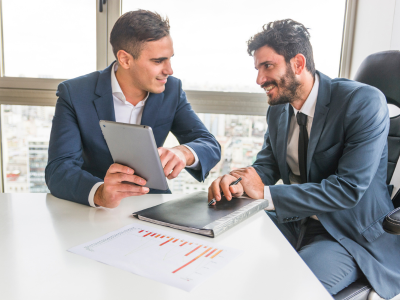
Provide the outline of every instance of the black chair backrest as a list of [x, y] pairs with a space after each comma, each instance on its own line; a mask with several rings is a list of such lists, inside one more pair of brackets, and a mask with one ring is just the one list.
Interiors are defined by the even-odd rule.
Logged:
[[[370, 55], [363, 61], [356, 74], [354, 80], [363, 83], [376, 87], [386, 96], [387, 103], [392, 104], [400, 108], [400, 51], [395, 50], [393, 51], [386, 51], [380, 52]], [[390, 126], [388, 138], [388, 159], [387, 180], [387, 184], [389, 184], [400, 155], [400, 115], [390, 118]]]

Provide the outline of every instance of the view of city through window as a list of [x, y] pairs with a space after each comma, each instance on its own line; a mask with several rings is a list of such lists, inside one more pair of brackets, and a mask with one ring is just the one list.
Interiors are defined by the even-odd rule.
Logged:
[[[5, 179], [5, 192], [49, 192], [44, 179], [44, 172], [47, 162], [49, 140], [52, 120], [54, 113], [54, 107], [32, 106], [2, 105], [2, 109], [3, 147], [3, 160]], [[211, 133], [216, 137], [222, 148], [222, 159], [211, 171], [204, 183], [199, 183], [184, 169], [177, 178], [169, 181], [169, 187], [174, 194], [190, 193], [196, 191], [207, 190], [212, 181], [219, 176], [226, 173], [235, 168], [251, 165], [262, 146], [267, 124], [264, 117], [260, 116], [226, 115], [220, 114], [199, 114], [200, 118]], [[176, 138], [171, 133], [165, 142], [164, 147], [172, 147], [178, 145]]]
[[[328, 1], [308, 0], [302, 2], [287, 0], [266, 3], [260, 0], [251, 0], [230, 2], [205, 0], [201, 3], [178, 0], [160, 1], [122, 0], [122, 12], [139, 9], [148, 9], [169, 17], [174, 45], [174, 57], [172, 61], [174, 76], [182, 80], [184, 89], [191, 90], [263, 93], [260, 87], [255, 83], [257, 72], [254, 68], [253, 58], [248, 55], [246, 42], [251, 36], [260, 31], [263, 25], [271, 21], [288, 18], [302, 22], [310, 31], [316, 66], [318, 70], [331, 77], [338, 77], [345, 6], [345, 0], [332, 0]], [[51, 0], [36, 1], [24, 0], [3, 0], [2, 4], [5, 77], [70, 78], [96, 71], [96, 11], [95, 2], [74, 0], [69, 1]], [[44, 172], [47, 161], [49, 139], [55, 107], [1, 105], [2, 155], [5, 192], [48, 192], [44, 178]], [[205, 125], [222, 146], [222, 159], [213, 169], [204, 183], [198, 183], [185, 171], [168, 183], [173, 193], [186, 193], [206, 189], [215, 178], [234, 169], [252, 164], [263, 143], [263, 137], [266, 130], [265, 112], [260, 112], [260, 116], [209, 114], [198, 114]], [[171, 147], [179, 144], [171, 133], [164, 146]], [[329, 11], [328, 14], [315, 14], [316, 11]], [[304, 5], [315, 8], [313, 10], [304, 10]], [[65, 42], [61, 44], [57, 37], [61, 36]], [[30, 25], [26, 26], [20, 19], [26, 20]], [[73, 15], [74, 22], [69, 22]]]

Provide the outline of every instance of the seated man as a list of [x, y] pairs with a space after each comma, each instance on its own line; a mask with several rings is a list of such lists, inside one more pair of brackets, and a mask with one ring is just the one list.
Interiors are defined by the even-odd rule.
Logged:
[[[152, 12], [140, 10], [126, 13], [119, 18], [113, 27], [110, 38], [114, 54], [117, 60], [104, 70], [96, 72], [63, 82], [59, 85], [57, 93], [58, 97], [50, 139], [48, 163], [45, 174], [46, 182], [52, 194], [57, 197], [92, 206], [114, 207], [118, 206], [122, 198], [150, 193], [159, 193], [163, 191], [150, 190], [146, 187], [123, 183], [124, 180], [144, 186], [145, 180], [134, 174], [134, 170], [118, 164], [114, 164], [99, 125], [99, 120], [107, 120], [126, 123], [146, 125], [152, 127], [165, 175], [169, 179], [175, 178], [185, 166], [192, 176], [202, 182], [211, 170], [220, 159], [220, 145], [208, 131], [192, 109], [188, 102], [180, 80], [172, 77], [171, 58], [174, 53], [172, 40], [169, 34], [169, 21]], [[170, 131], [175, 135], [181, 145], [170, 149], [161, 147]]]
[[[270, 23], [248, 41], [248, 53], [254, 57], [255, 67], [258, 71], [257, 82], [266, 92], [269, 105], [267, 116], [268, 127], [263, 148], [252, 166], [236, 170], [215, 180], [209, 188], [209, 198], [221, 199], [220, 189], [229, 200], [244, 193], [255, 199], [269, 199], [267, 213], [287, 239], [296, 249], [301, 257], [329, 292], [335, 294], [359, 278], [365, 276], [378, 294], [385, 298], [391, 298], [400, 292], [400, 237], [385, 233], [381, 225], [385, 215], [393, 209], [386, 183], [388, 154], [387, 149], [387, 138], [389, 127], [388, 109], [384, 95], [376, 88], [345, 79], [331, 79], [315, 69], [308, 30], [300, 23], [288, 19]], [[239, 177], [243, 179], [239, 185], [229, 187], [230, 183]], [[281, 178], [285, 185], [274, 185]]]

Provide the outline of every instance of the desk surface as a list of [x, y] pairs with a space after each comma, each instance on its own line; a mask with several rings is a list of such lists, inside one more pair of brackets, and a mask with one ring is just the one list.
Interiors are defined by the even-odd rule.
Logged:
[[243, 254], [189, 293], [179, 289], [67, 252], [69, 248], [89, 241], [129, 224], [138, 223], [168, 231], [174, 230], [134, 219], [130, 213], [173, 199], [174, 195], [149, 195], [125, 198], [117, 209], [98, 209], [58, 199], [49, 194], [0, 194], [0, 299], [7, 299], [148, 299], [220, 299], [314, 299], [323, 300], [331, 297], [267, 216], [264, 212], [260, 212], [216, 238], [212, 239], [189, 233], [185, 234], [218, 244], [244, 250]]

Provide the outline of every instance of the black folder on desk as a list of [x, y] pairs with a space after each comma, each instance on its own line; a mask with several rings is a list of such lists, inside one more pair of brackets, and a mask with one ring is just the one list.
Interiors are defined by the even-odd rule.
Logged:
[[255, 200], [247, 197], [233, 198], [230, 202], [224, 198], [215, 205], [208, 206], [208, 192], [197, 192], [191, 194], [185, 195], [177, 199], [166, 202], [150, 208], [133, 213], [138, 219], [165, 226], [211, 237], [219, 235], [252, 215], [268, 206], [268, 200], [263, 199], [259, 200]]

